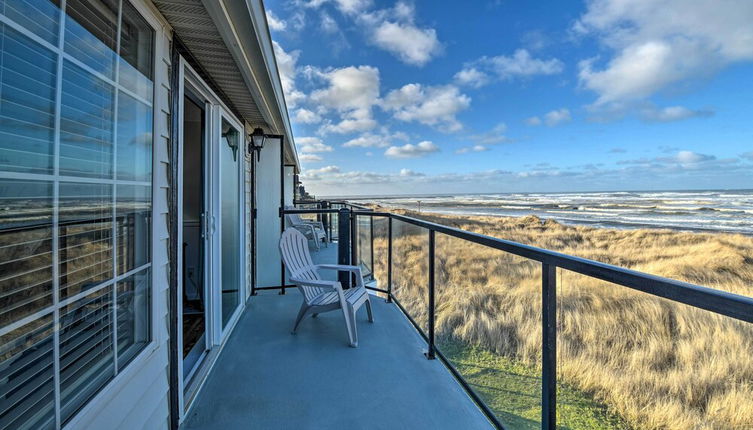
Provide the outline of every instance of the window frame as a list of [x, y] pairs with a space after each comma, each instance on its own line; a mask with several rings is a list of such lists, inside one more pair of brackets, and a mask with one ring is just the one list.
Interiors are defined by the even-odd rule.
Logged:
[[[158, 322], [160, 305], [164, 305], [155, 281], [154, 266], [165, 263], [154, 259], [162, 254], [159, 250], [162, 234], [166, 232], [164, 226], [157, 227], [159, 221], [156, 203], [167, 200], [157, 190], [160, 162], [157, 158], [157, 132], [159, 128], [157, 107], [160, 103], [158, 89], [165, 79], [158, 74], [159, 62], [165, 55], [163, 42], [165, 25], [142, 0], [118, 0], [118, 51], [124, 3], [129, 3], [151, 28], [154, 34], [151, 42], [152, 70], [151, 102], [119, 82], [119, 51], [115, 55], [115, 73], [113, 77], [109, 77], [93, 69], [66, 51], [64, 36], [68, 17], [66, 13], [66, 0], [61, 0], [58, 13], [57, 41], [53, 44], [44, 39], [22, 25], [0, 13], [0, 23], [29, 39], [55, 56], [54, 138], [52, 142], [53, 168], [49, 173], [5, 172], [0, 173], [2, 179], [33, 181], [50, 184], [53, 188], [51, 197], [53, 212], [50, 227], [53, 231], [52, 238], [52, 304], [34, 312], [2, 328], [2, 334], [7, 333], [40, 319], [51, 315], [54, 329], [52, 334], [53, 350], [54, 428], [66, 430], [79, 427], [93, 411], [101, 409], [119, 392], [116, 387], [125, 385], [148, 364], [164, 339], [163, 331]], [[112, 248], [112, 272], [108, 279], [90, 288], [60, 300], [59, 188], [61, 183], [100, 184], [112, 187], [112, 204], [110, 211], [113, 235]], [[112, 377], [89, 398], [64, 422], [61, 416], [60, 322], [61, 310], [68, 305], [108, 287], [112, 288], [110, 317], [113, 323], [111, 336], [114, 372]], [[66, 62], [85, 71], [113, 88], [112, 174], [107, 177], [96, 177], [61, 175], [59, 170], [63, 80], [63, 69]], [[151, 176], [149, 181], [125, 180], [117, 178], [117, 120], [119, 91], [151, 108]], [[149, 187], [151, 222], [149, 228], [149, 238], [146, 244], [150, 253], [149, 261], [122, 273], [118, 269], [118, 247], [114, 235], [117, 223], [117, 189], [119, 184]], [[118, 371], [117, 306], [117, 284], [130, 276], [145, 270], [149, 270], [149, 340], [137, 354], [131, 358], [126, 366]]]

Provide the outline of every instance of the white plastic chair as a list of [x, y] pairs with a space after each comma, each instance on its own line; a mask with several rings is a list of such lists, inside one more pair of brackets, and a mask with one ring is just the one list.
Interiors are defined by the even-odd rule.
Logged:
[[[368, 293], [364, 285], [360, 267], [349, 265], [314, 264], [311, 258], [306, 237], [297, 229], [288, 227], [282, 234], [279, 245], [282, 257], [289, 274], [291, 282], [295, 283], [303, 296], [303, 301], [291, 333], [295, 334], [299, 323], [308, 315], [315, 317], [321, 313], [342, 309], [350, 345], [357, 348], [358, 342], [355, 316], [358, 309], [365, 303], [367, 309], [369, 322], [373, 322], [372, 310]], [[344, 291], [339, 281], [323, 280], [318, 273], [320, 269], [343, 271], [348, 271], [355, 274], [356, 286]]]
[[[325, 244], [328, 248], [329, 239], [321, 221], [310, 221], [302, 219], [299, 214], [286, 214], [288, 225], [300, 231], [307, 238], [314, 241], [317, 249], [320, 249], [320, 241], [324, 239]], [[289, 209], [294, 209], [291, 207], [286, 207]]]

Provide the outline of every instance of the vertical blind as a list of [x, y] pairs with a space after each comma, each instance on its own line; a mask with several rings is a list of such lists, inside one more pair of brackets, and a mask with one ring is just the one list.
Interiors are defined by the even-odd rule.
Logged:
[[151, 221], [154, 30], [126, 0], [67, 0], [63, 11], [58, 0], [0, 0], [0, 257], [0, 429], [60, 429], [143, 350], [151, 339]]

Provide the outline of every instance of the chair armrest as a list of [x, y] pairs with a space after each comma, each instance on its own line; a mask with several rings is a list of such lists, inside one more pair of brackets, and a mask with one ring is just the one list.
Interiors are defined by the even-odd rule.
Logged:
[[346, 265], [324, 264], [314, 265], [318, 269], [324, 269], [331, 270], [346, 271], [354, 273], [356, 276], [356, 280], [357, 286], [362, 287], [364, 286], [363, 277], [360, 266], [350, 265]]
[[312, 280], [289, 277], [290, 281], [296, 284], [300, 285], [311, 286], [315, 287], [332, 289], [336, 291], [342, 289], [339, 281], [319, 280]]
[[316, 268], [325, 269], [343, 271], [348, 271], [360, 274], [361, 270], [360, 266], [352, 265], [327, 264], [319, 264], [314, 266], [318, 267]]
[[[309, 224], [293, 224], [292, 227], [300, 231], [305, 234], [306, 232], [311, 233], [311, 234], [315, 241], [316, 235], [315, 230], [314, 226], [313, 226]], [[307, 231], [302, 231], [305, 230]]]

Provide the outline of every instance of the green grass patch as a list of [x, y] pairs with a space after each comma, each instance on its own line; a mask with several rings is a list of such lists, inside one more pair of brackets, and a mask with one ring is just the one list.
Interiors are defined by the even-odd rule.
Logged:
[[[540, 371], [513, 359], [498, 355], [478, 347], [471, 346], [455, 341], [443, 341], [440, 349], [508, 429], [539, 429], [541, 412], [541, 378]], [[557, 414], [558, 428], [570, 430], [626, 430], [631, 428], [623, 419], [608, 410], [606, 406], [598, 402], [586, 393], [564, 384], [558, 384], [557, 397]]]

